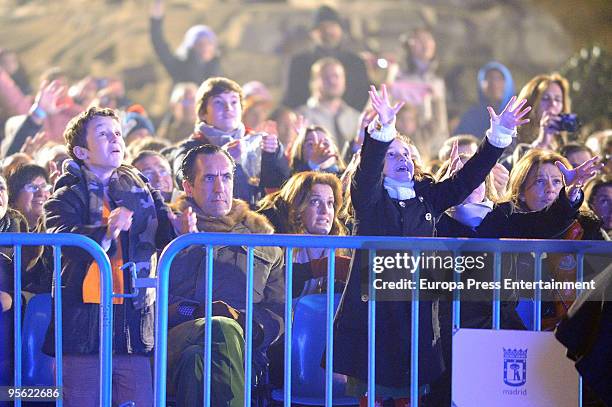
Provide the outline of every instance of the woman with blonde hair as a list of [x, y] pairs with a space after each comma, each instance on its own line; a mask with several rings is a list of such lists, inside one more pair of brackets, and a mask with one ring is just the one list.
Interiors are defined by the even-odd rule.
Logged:
[[527, 104], [533, 108], [528, 117], [530, 122], [518, 128], [518, 142], [529, 144], [533, 147], [543, 149], [556, 150], [567, 141], [565, 135], [560, 131], [561, 114], [568, 114], [571, 110], [571, 102], [569, 94], [570, 86], [566, 78], [557, 73], [537, 75], [524, 85], [519, 94], [518, 99], [527, 99]]
[[[510, 174], [507, 201], [513, 203], [517, 210], [525, 212], [542, 210], [548, 208], [557, 200], [564, 185], [563, 179], [567, 175], [565, 168], [571, 168], [569, 161], [557, 153], [543, 150], [534, 149], [525, 154], [516, 164]], [[567, 240], [604, 240], [605, 236], [601, 233], [600, 220], [590, 212], [579, 211], [576, 219], [567, 226], [561, 232], [549, 237]], [[553, 278], [558, 281], [570, 280], [575, 282], [576, 274], [576, 261], [573, 255], [558, 253], [549, 253], [544, 261], [543, 274], [545, 278]], [[560, 320], [574, 300], [575, 294], [558, 292], [554, 302], [544, 303], [542, 309], [542, 322], [543, 329], [552, 330]], [[581, 179], [579, 183], [580, 186], [602, 169], [598, 158], [594, 157], [575, 169]], [[517, 261], [517, 278], [529, 279], [533, 278], [534, 262], [533, 257], [528, 254], [519, 254]]]
[[[598, 168], [594, 160], [573, 170], [566, 161], [564, 166], [554, 160], [566, 186], [549, 206], [539, 207], [537, 211], [518, 210], [513, 201], [499, 202], [493, 180], [494, 175], [490, 174], [463, 202], [448, 209], [438, 220], [438, 235], [448, 237], [497, 238], [510, 238], [533, 239], [550, 238], [563, 232], [576, 218], [581, 202], [579, 191], [581, 186], [590, 176], [591, 171]], [[485, 329], [492, 327], [492, 292], [488, 290], [468, 289], [461, 294], [461, 327]], [[451, 348], [452, 326], [451, 296], [440, 302], [439, 309], [442, 334], [443, 353], [447, 369], [442, 379], [434, 387], [433, 394], [444, 399], [436, 401], [435, 405], [450, 405], [450, 382]], [[512, 292], [504, 293], [500, 309], [500, 328], [505, 329], [526, 329], [516, 310], [518, 295]], [[474, 279], [480, 282], [493, 282], [493, 256], [480, 252], [461, 252], [462, 256], [479, 257], [483, 259], [483, 267], [469, 268], [461, 276], [462, 281]], [[467, 160], [470, 155], [458, 154], [458, 146], [456, 142], [452, 147], [451, 156], [442, 166], [437, 175], [440, 180], [454, 176]], [[504, 274], [502, 280], [508, 278], [513, 279], [516, 268], [508, 256], [502, 268]], [[522, 168], [521, 161], [514, 170]]]

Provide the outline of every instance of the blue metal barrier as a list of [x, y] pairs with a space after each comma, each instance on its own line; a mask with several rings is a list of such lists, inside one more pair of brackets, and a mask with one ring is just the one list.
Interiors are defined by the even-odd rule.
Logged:
[[[55, 318], [55, 343], [56, 365], [55, 378], [57, 387], [62, 387], [62, 328], [61, 275], [61, 249], [65, 246], [81, 248], [89, 253], [98, 264], [101, 273], [100, 284], [101, 288], [100, 319], [100, 387], [100, 406], [111, 406], [112, 338], [112, 279], [110, 262], [108, 256], [96, 242], [89, 238], [81, 235], [65, 233], [57, 234], [8, 233], [1, 233], [0, 238], [0, 246], [14, 246], [14, 252], [14, 319], [14, 362], [15, 366], [14, 377], [14, 387], [22, 387], [22, 344], [21, 340], [22, 324], [20, 311], [22, 306], [21, 293], [22, 289], [21, 285], [22, 251], [22, 246], [52, 246], [54, 255], [54, 269], [53, 273], [55, 284], [54, 288]], [[15, 406], [21, 406], [21, 400], [15, 400]], [[62, 399], [56, 402], [56, 406], [62, 406]]]
[[[578, 278], [582, 279], [584, 254], [609, 254], [612, 250], [609, 242], [584, 241], [464, 239], [386, 237], [358, 237], [279, 235], [255, 235], [212, 233], [197, 233], [180, 236], [168, 245], [162, 254], [158, 266], [156, 322], [155, 373], [155, 387], [154, 406], [164, 407], [166, 400], [166, 386], [169, 276], [171, 263], [180, 251], [192, 245], [207, 245], [206, 290], [205, 318], [211, 318], [213, 262], [212, 255], [214, 245], [248, 246], [248, 292], [252, 292], [253, 254], [252, 248], [256, 246], [278, 246], [287, 248], [286, 259], [285, 353], [284, 380], [284, 406], [289, 407], [291, 403], [291, 344], [292, 258], [291, 252], [293, 248], [324, 248], [331, 249], [328, 264], [328, 287], [326, 366], [326, 385], [325, 406], [332, 406], [333, 347], [328, 345], [333, 341], [333, 294], [334, 250], [340, 248], [369, 250], [370, 259], [375, 256], [376, 250], [389, 249], [410, 251], [417, 255], [422, 251], [449, 251], [455, 253], [466, 251], [494, 252], [494, 275], [497, 282], [501, 282], [501, 253], [527, 253], [536, 252], [536, 275], [541, 275], [541, 254], [545, 252], [569, 252], [578, 254]], [[370, 285], [368, 303], [368, 406], [375, 407], [375, 356], [374, 352], [375, 334], [374, 330], [376, 314], [375, 295], [370, 272]], [[418, 288], [413, 294], [412, 315], [410, 396], [412, 406], [418, 406]], [[246, 350], [245, 377], [245, 405], [250, 406], [250, 388], [252, 344], [252, 295], [248, 295], [246, 311], [247, 328], [245, 339]], [[206, 324], [205, 336], [204, 379], [204, 405], [208, 407], [210, 400], [210, 354], [211, 324]], [[493, 329], [500, 329], [500, 291], [495, 289], [493, 305]], [[459, 327], [459, 314], [458, 297], [455, 297], [453, 322]], [[536, 318], [539, 318], [540, 305], [538, 300], [536, 308]], [[541, 290], [536, 291], [537, 298], [541, 301]], [[418, 280], [418, 266], [413, 278]], [[539, 322], [535, 328], [539, 329]]]

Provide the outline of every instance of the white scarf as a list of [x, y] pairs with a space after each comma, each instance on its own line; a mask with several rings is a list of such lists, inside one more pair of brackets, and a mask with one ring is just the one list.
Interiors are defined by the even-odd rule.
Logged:
[[384, 177], [384, 187], [391, 198], [401, 200], [406, 200], [410, 199], [415, 198], [414, 185], [414, 180], [406, 181], [399, 181], [392, 179], [388, 177]]
[[484, 218], [493, 208], [493, 202], [487, 199], [486, 200], [480, 203], [472, 203], [462, 204], [449, 208], [446, 212], [447, 214], [459, 222], [474, 229], [479, 226]]

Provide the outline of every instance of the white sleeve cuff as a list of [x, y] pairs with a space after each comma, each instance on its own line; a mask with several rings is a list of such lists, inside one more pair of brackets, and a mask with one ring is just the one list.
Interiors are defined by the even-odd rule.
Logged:
[[383, 142], [391, 142], [396, 136], [395, 122], [395, 118], [389, 123], [385, 125], [381, 124], [378, 117], [370, 123], [368, 127], [368, 132], [371, 138]]
[[510, 145], [512, 142], [513, 137], [516, 137], [516, 128], [512, 129], [507, 128], [497, 124], [491, 123], [491, 127], [487, 130], [486, 135], [487, 138], [492, 145], [499, 148], [504, 148]]

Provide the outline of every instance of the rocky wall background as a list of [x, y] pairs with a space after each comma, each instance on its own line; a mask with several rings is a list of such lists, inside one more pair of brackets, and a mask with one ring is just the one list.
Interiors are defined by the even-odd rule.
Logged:
[[[476, 98], [475, 78], [478, 68], [491, 59], [499, 60], [512, 70], [517, 88], [535, 74], [560, 69], [583, 44], [597, 41], [605, 52], [612, 43], [609, 1], [569, 2], [518, 0], [503, 1], [471, 0], [385, 1], [365, 0], [326, 2], [311, 0], [298, 0], [286, 2], [267, 2], [166, 0], [165, 34], [172, 47], [178, 46], [185, 30], [193, 24], [204, 23], [214, 28], [220, 39], [224, 73], [242, 83], [251, 80], [261, 80], [278, 96], [282, 90], [285, 66], [289, 55], [307, 45], [313, 10], [324, 3], [336, 6], [345, 18], [347, 31], [354, 48], [379, 56], [403, 58], [398, 38], [401, 33], [424, 24], [432, 26], [438, 43], [439, 71], [447, 80], [449, 98], [460, 111]], [[148, 35], [150, 0], [74, 0], [54, 1], [0, 0], [0, 46], [17, 50], [32, 78], [51, 65], [59, 65], [76, 78], [86, 75], [119, 75], [124, 78], [131, 98], [147, 107], [154, 114], [162, 112], [171, 83], [155, 56]], [[376, 78], [383, 78], [384, 72], [374, 72]]]

